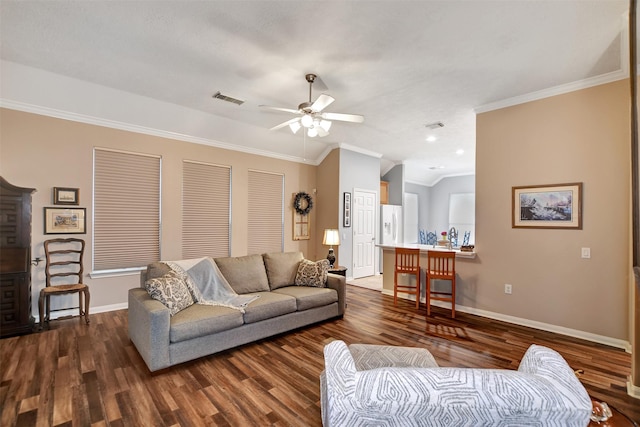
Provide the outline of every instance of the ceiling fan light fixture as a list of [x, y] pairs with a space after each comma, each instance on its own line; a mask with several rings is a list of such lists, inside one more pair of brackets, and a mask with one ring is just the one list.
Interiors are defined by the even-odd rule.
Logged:
[[329, 132], [330, 127], [331, 129], [332, 122], [327, 120], [321, 120], [319, 124], [319, 125], [325, 132]]
[[308, 130], [308, 136], [311, 137], [316, 137], [318, 135], [318, 131], [313, 127], [310, 127]]
[[313, 118], [311, 115], [307, 114], [305, 114], [301, 119], [300, 121], [303, 127], [310, 128], [313, 124]]

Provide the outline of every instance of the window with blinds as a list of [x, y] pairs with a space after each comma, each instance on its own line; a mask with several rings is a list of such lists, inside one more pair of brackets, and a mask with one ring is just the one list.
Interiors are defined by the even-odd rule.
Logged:
[[230, 257], [231, 174], [231, 167], [187, 161], [183, 161], [182, 216], [182, 250], [184, 259], [198, 258], [206, 256], [217, 257]]
[[95, 148], [94, 153], [94, 191], [93, 228], [93, 272], [105, 272], [139, 268], [160, 259], [160, 205], [161, 157], [155, 156]]
[[284, 210], [284, 175], [253, 170], [249, 170], [248, 189], [248, 254], [259, 254], [269, 252], [283, 252]]

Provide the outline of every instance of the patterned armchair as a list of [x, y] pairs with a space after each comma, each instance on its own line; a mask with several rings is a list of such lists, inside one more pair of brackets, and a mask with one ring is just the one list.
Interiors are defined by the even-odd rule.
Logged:
[[564, 359], [555, 350], [533, 344], [526, 352], [517, 371], [512, 370], [438, 367], [427, 350], [400, 347], [353, 345], [349, 348], [343, 341], [334, 341], [324, 347], [325, 371], [320, 375], [322, 420], [325, 427], [336, 426], [463, 426], [530, 425], [567, 427], [588, 425], [592, 407], [588, 394]]

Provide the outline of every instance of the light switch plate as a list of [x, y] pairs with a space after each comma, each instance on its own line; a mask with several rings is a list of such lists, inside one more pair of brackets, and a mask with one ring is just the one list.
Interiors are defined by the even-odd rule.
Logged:
[[586, 259], [590, 258], [590, 248], [584, 248], [584, 246], [581, 250], [581, 257]]

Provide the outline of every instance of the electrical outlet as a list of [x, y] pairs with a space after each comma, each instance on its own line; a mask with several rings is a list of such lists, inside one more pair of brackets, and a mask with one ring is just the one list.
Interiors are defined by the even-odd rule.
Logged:
[[505, 294], [512, 294], [512, 285], [510, 284], [505, 284], [504, 286], [504, 290]]
[[590, 248], [586, 248], [584, 247], [582, 248], [581, 249], [581, 257], [586, 259], [590, 258]]

